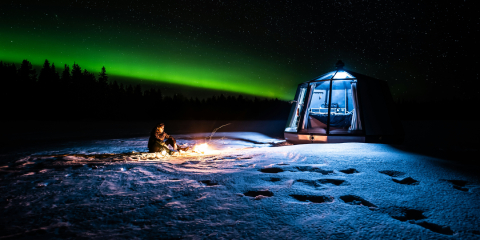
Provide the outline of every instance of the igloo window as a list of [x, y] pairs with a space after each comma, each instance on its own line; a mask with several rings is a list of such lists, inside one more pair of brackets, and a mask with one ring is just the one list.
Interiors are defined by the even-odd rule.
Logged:
[[345, 71], [341, 71], [335, 72], [337, 71], [334, 71], [330, 72], [321, 76], [315, 80], [324, 80], [333, 79], [352, 79], [355, 77]]
[[333, 78], [334, 79], [343, 79], [354, 78], [353, 76], [348, 73], [344, 71], [338, 71]]
[[[308, 108], [308, 112], [305, 114], [306, 124], [305, 128], [308, 129], [308, 132], [325, 134], [352, 134], [362, 129], [359, 119], [358, 108], [358, 101], [356, 97], [356, 80], [332, 80], [332, 85], [330, 88], [330, 81], [316, 82], [309, 100]], [[328, 111], [330, 107], [330, 112]]]
[[335, 72], [335, 71], [331, 72], [325, 74], [321, 76], [317, 79], [315, 80], [325, 80], [330, 79], [334, 76]]

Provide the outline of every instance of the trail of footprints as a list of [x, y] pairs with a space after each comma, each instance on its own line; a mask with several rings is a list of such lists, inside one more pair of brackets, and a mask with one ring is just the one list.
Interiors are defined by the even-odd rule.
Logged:
[[[258, 170], [263, 173], [272, 173], [274, 174], [286, 171], [295, 172], [312, 172], [319, 173], [323, 175], [330, 175], [334, 174], [334, 170], [326, 170], [321, 168], [309, 166], [295, 166], [293, 167], [287, 167], [283, 168], [277, 167], [261, 168], [263, 169]], [[328, 185], [340, 186], [345, 185], [350, 185], [347, 181], [340, 179], [329, 179], [319, 179], [315, 180], [299, 179], [294, 181], [293, 184], [304, 184], [316, 188]], [[308, 195], [292, 194], [290, 196], [298, 201], [306, 202], [319, 203], [333, 202], [334, 198], [330, 196], [316, 195]], [[249, 191], [243, 194], [246, 196], [255, 197], [256, 200], [266, 197], [270, 197], [273, 196], [273, 193], [265, 190], [266, 191]], [[346, 174], [352, 174], [360, 172], [353, 168], [349, 168], [338, 171]], [[264, 180], [274, 182], [278, 182], [283, 179], [276, 177], [271, 177]], [[280, 166], [285, 166], [290, 164], [281, 163]], [[268, 195], [264, 195], [265, 192]]]
[[[454, 233], [449, 226], [444, 226], [432, 223], [426, 221], [427, 217], [423, 215], [424, 211], [420, 210], [394, 206], [390, 207], [381, 208], [359, 196], [353, 195], [343, 195], [338, 198], [346, 204], [366, 207], [370, 210], [389, 215], [390, 217], [399, 221], [406, 222], [417, 225], [434, 232], [446, 235], [453, 235]], [[324, 175], [329, 175], [334, 174], [334, 170], [325, 170], [320, 168], [308, 166], [297, 166], [289, 168], [272, 167], [260, 169], [260, 172], [274, 174], [286, 171], [297, 172], [315, 172]], [[328, 178], [313, 180], [299, 179], [294, 181], [293, 184], [305, 184], [309, 186], [317, 188], [326, 185], [341, 186], [350, 185], [346, 180]], [[334, 198], [332, 196], [318, 195], [312, 195], [292, 194], [289, 196], [298, 201], [314, 203], [319, 204], [333, 202]], [[410, 177], [403, 177], [407, 174], [403, 172], [391, 170], [385, 170], [378, 173], [390, 176], [394, 182], [407, 185], [418, 185], [420, 182]], [[267, 190], [251, 190], [242, 194], [245, 196], [254, 198], [254, 200], [260, 200], [265, 198], [274, 197], [274, 192]], [[440, 180], [452, 184], [453, 188], [462, 191], [468, 191], [468, 182], [461, 180]], [[218, 182], [211, 180], [201, 180], [198, 182], [208, 187], [219, 185]], [[345, 174], [350, 174], [359, 173], [359, 171], [353, 168], [343, 169], [338, 171]], [[278, 177], [271, 177], [264, 180], [272, 182], [278, 182], [283, 180]], [[289, 164], [280, 164], [284, 166]], [[475, 231], [474, 234], [480, 234]]]
[[[443, 226], [424, 221], [427, 217], [423, 215], [425, 211], [400, 207], [395, 207], [379, 208], [374, 204], [358, 196], [352, 195], [346, 195], [338, 197], [345, 203], [351, 205], [364, 206], [373, 211], [377, 211], [388, 215], [394, 219], [404, 222], [415, 224], [438, 233], [448, 235], [452, 235], [455, 233], [447, 226]], [[92, 170], [103, 170], [106, 166], [101, 163], [94, 163], [74, 165], [54, 165], [47, 161], [42, 161], [28, 168], [29, 171], [38, 171], [49, 167], [59, 171], [69, 168], [75, 170], [86, 167]], [[319, 173], [323, 175], [330, 175], [334, 174], [334, 170], [325, 170], [321, 168], [309, 166], [295, 166], [293, 167], [273, 167], [259, 169], [263, 173], [267, 173], [274, 174], [286, 171], [295, 172], [312, 172]], [[347, 181], [339, 179], [321, 179], [313, 180], [299, 179], [294, 181], [294, 184], [305, 184], [317, 188], [326, 185], [342, 186], [350, 184]], [[390, 176], [394, 182], [406, 185], [418, 185], [420, 182], [410, 177], [403, 177], [407, 174], [403, 172], [391, 170], [384, 170], [378, 172]], [[308, 195], [292, 194], [291, 197], [298, 201], [316, 203], [324, 203], [333, 202], [334, 198], [332, 196], [316, 195]], [[264, 198], [273, 197], [274, 193], [268, 190], [252, 190], [244, 193], [245, 196], [252, 197], [256, 200], [260, 200]], [[440, 180], [451, 184], [454, 189], [465, 192], [469, 192], [469, 186], [467, 181], [461, 180], [448, 180], [442, 179]], [[211, 180], [198, 180], [199, 183], [208, 187], [219, 186], [218, 182]], [[343, 169], [337, 171], [346, 174], [353, 174], [360, 172], [353, 168]], [[276, 177], [269, 177], [266, 181], [278, 182], [283, 179]], [[247, 159], [251, 157], [242, 158], [238, 158], [238, 156], [227, 156], [222, 159]], [[122, 166], [122, 171], [133, 169], [132, 166]], [[290, 164], [282, 163], [278, 166], [286, 166]], [[180, 179], [172, 178], [171, 181], [180, 181]], [[37, 188], [45, 186], [41, 184], [37, 184]], [[480, 232], [474, 231], [479, 236]]]
[[[367, 207], [372, 211], [377, 211], [388, 215], [394, 219], [404, 222], [415, 224], [434, 232], [446, 235], [453, 235], [454, 233], [449, 226], [443, 226], [425, 221], [427, 217], [423, 215], [424, 210], [411, 209], [403, 207], [395, 207], [379, 208], [374, 204], [356, 195], [345, 195], [338, 197], [345, 203], [351, 205], [363, 206]], [[324, 175], [329, 175], [334, 174], [334, 170], [325, 170], [320, 168], [309, 166], [297, 166], [289, 168], [272, 167], [259, 169], [264, 173], [277, 173], [286, 171], [297, 172], [315, 172]], [[347, 181], [339, 179], [320, 179], [314, 180], [298, 179], [293, 183], [300, 183], [317, 188], [327, 184], [338, 186], [345, 185], [350, 185]], [[403, 172], [391, 170], [384, 170], [378, 172], [390, 176], [394, 182], [406, 185], [418, 185], [420, 182], [410, 177], [403, 177], [407, 174]], [[290, 196], [298, 201], [316, 203], [324, 203], [333, 202], [334, 198], [332, 196], [316, 195], [306, 195], [292, 194]], [[271, 197], [275, 194], [267, 190], [262, 191], [248, 191], [243, 195], [253, 197], [257, 200], [267, 197]], [[468, 181], [458, 180], [441, 180], [452, 184], [453, 188], [462, 191], [468, 191], [467, 185]], [[356, 169], [352, 168], [341, 170], [338, 171], [345, 174], [360, 173]], [[275, 177], [271, 177], [266, 181], [276, 182], [281, 181], [281, 178]]]
[[[383, 170], [385, 171], [380, 171], [378, 172], [389, 176], [392, 177], [392, 181], [393, 181], [400, 184], [409, 185], [418, 185], [420, 182], [410, 177], [401, 178], [406, 174], [403, 172], [391, 170]], [[464, 192], [468, 192], [472, 186], [473, 185], [467, 185], [470, 183], [464, 180], [450, 180], [440, 179], [440, 181], [447, 182], [451, 184], [454, 189], [459, 190]]]

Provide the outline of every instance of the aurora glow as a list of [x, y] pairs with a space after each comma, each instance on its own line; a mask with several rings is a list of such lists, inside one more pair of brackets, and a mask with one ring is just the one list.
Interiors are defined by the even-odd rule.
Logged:
[[[309, 4], [272, 1], [151, 1], [147, 0], [131, 1], [82, 1], [17, 0], [0, 4], [0, 60], [17, 63], [25, 59], [40, 67], [46, 58], [58, 67], [76, 62], [84, 69], [97, 73], [104, 65], [113, 80], [115, 76], [145, 81], [208, 89], [289, 100], [293, 98], [297, 85], [334, 69], [334, 63], [340, 59], [344, 60], [346, 69], [388, 81], [394, 98], [417, 98], [430, 101], [433, 96], [427, 96], [424, 89], [436, 89], [430, 93], [441, 100], [444, 95], [473, 96], [479, 92], [468, 85], [469, 74], [458, 75], [476, 66], [478, 61], [474, 51], [476, 26], [471, 24], [477, 20], [472, 1], [457, 4], [419, 3], [391, 1], [375, 2], [365, 1], [357, 2], [321, 1]], [[452, 84], [451, 78], [460, 79], [458, 83]]]
[[[193, 87], [288, 100], [292, 98], [299, 78], [295, 78], [292, 69], [285, 69], [277, 60], [273, 61], [269, 58], [261, 57], [262, 53], [236, 43], [220, 44], [212, 44], [211, 36], [186, 36], [181, 32], [160, 28], [153, 29], [143, 24], [133, 27], [124, 20], [119, 20], [114, 27], [111, 22], [100, 21], [95, 17], [85, 19], [86, 12], [77, 9], [69, 14], [50, 10], [41, 11], [27, 10], [27, 14], [32, 16], [28, 19], [17, 19], [12, 22], [4, 21], [0, 22], [0, 60], [17, 63], [24, 59], [29, 60], [33, 65], [41, 66], [46, 58], [60, 68], [65, 64], [72, 66], [74, 62], [91, 72], [96, 73], [104, 66], [113, 80], [116, 76], [133, 79], [162, 82]], [[17, 15], [25, 14], [25, 9], [12, 8], [12, 11], [18, 10]], [[221, 36], [213, 42], [225, 42]], [[85, 18], [83, 22], [77, 22], [81, 18]]]
[[[84, 36], [72, 35], [68, 36], [47, 30], [26, 32], [20, 29], [11, 30], [1, 28], [0, 42], [3, 47], [0, 51], [0, 58], [5, 61], [18, 62], [25, 58], [35, 65], [41, 65], [45, 59], [55, 63], [57, 67], [76, 62], [83, 68], [96, 73], [102, 66], [106, 66], [110, 76], [120, 76], [145, 80], [158, 81], [189, 86], [234, 92], [273, 98], [288, 99], [292, 96], [292, 90], [278, 83], [290, 78], [286, 71], [280, 71], [271, 64], [234, 50], [229, 52], [217, 50], [202, 46], [192, 46], [185, 42], [176, 40], [171, 37], [136, 36], [132, 39], [119, 39], [122, 34], [120, 33], [106, 41], [91, 39], [99, 35], [93, 32], [83, 32]], [[135, 40], [143, 41], [141, 45], [130, 47]]]

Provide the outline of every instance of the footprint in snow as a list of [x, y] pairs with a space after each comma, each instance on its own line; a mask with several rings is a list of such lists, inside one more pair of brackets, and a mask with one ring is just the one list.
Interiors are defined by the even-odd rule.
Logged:
[[316, 181], [322, 184], [332, 184], [338, 186], [343, 185], [347, 185], [348, 183], [347, 181], [339, 179], [320, 179]]
[[442, 181], [446, 181], [452, 184], [454, 188], [461, 191], [468, 192], [469, 190], [470, 189], [466, 187], [466, 186], [468, 182], [463, 180], [444, 180]]
[[214, 186], [218, 185], [218, 183], [214, 181], [210, 180], [200, 180], [202, 181], [198, 181], [201, 182], [203, 184], [205, 184], [207, 186]]
[[443, 226], [425, 221], [427, 217], [423, 215], [424, 211], [415, 209], [411, 209], [402, 207], [392, 207], [388, 208], [380, 209], [379, 211], [387, 214], [391, 217], [397, 220], [414, 224], [418, 225], [427, 229], [434, 232], [447, 235], [453, 235], [454, 232], [447, 226]]
[[414, 223], [416, 224], [432, 231], [438, 233], [446, 235], [453, 235], [454, 233], [449, 226], [444, 226], [431, 223], [424, 221], [418, 221]]
[[408, 177], [401, 179], [394, 179], [405, 175], [405, 173], [403, 172], [392, 170], [383, 170], [385, 171], [380, 171], [378, 172], [389, 176], [394, 177], [392, 180], [397, 183], [407, 185], [418, 185], [419, 183], [420, 182], [410, 177]]
[[387, 207], [389, 208], [384, 208], [380, 209], [380, 212], [387, 214], [391, 217], [395, 219], [403, 222], [408, 221], [413, 223], [413, 221], [419, 220], [427, 218], [427, 217], [423, 215], [424, 211], [422, 210], [412, 209], [401, 207]]
[[272, 197], [274, 195], [273, 192], [272, 192], [268, 190], [261, 190], [257, 191], [248, 191], [244, 193], [245, 196], [254, 197], [256, 201], [266, 197]]
[[281, 181], [281, 178], [277, 178], [271, 177], [273, 178], [266, 179], [266, 181], [275, 182]]
[[352, 205], [357, 205], [369, 207], [370, 210], [374, 210], [378, 207], [377, 206], [370, 202], [358, 196], [352, 195], [345, 195], [340, 197], [340, 199], [346, 203]]
[[403, 172], [391, 170], [386, 170], [382, 171], [379, 171], [379, 173], [385, 174], [392, 177], [399, 177], [405, 175], [405, 173]]
[[391, 179], [395, 182], [400, 184], [409, 185], [418, 185], [419, 183], [420, 182], [410, 177], [405, 178], [400, 180], [393, 178], [395, 179]]
[[332, 202], [334, 198], [330, 196], [325, 196], [319, 195], [321, 196], [309, 195], [289, 195], [299, 201], [305, 202], [322, 203], [328, 202]]
[[261, 172], [266, 173], [276, 173], [283, 172], [284, 170], [280, 168], [274, 167], [270, 167], [272, 168], [264, 168], [260, 169]]
[[360, 173], [359, 172], [358, 170], [357, 172], [357, 170], [353, 168], [349, 168], [349, 169], [340, 170], [338, 171], [346, 174]]

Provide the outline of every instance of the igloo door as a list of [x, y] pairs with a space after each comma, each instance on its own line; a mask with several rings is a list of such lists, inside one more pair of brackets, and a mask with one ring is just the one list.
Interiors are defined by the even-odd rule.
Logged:
[[287, 125], [285, 131], [286, 132], [297, 132], [301, 117], [300, 117], [305, 107], [305, 96], [307, 91], [307, 87], [298, 87], [295, 99], [293, 103], [292, 109], [290, 113], [289, 120], [287, 121]]

